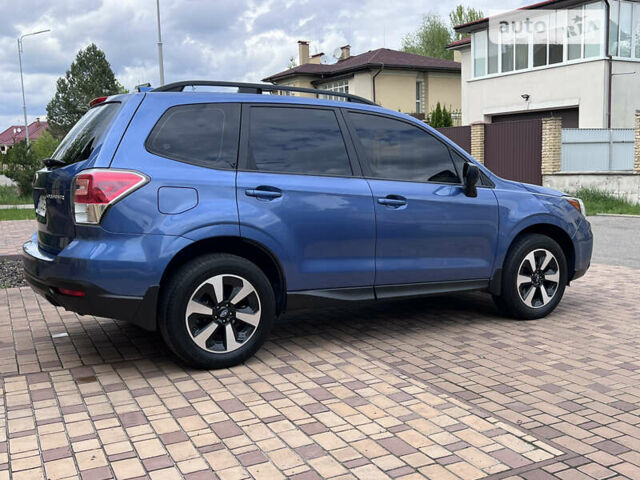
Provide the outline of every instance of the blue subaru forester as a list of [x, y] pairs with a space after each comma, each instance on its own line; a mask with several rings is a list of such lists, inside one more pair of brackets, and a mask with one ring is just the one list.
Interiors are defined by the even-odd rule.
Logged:
[[[492, 294], [499, 309], [513, 318], [532, 319], [548, 315], [558, 304], [569, 282], [585, 274], [590, 264], [593, 237], [581, 201], [548, 189], [501, 179], [432, 128], [411, 117], [379, 107], [359, 97], [329, 91], [323, 94], [346, 101], [309, 98], [318, 91], [256, 84], [196, 81], [172, 84], [147, 92], [99, 98], [69, 133], [34, 180], [38, 231], [24, 246], [25, 275], [33, 288], [54, 304], [75, 312], [130, 321], [147, 330], [159, 330], [168, 346], [186, 363], [201, 368], [224, 368], [246, 360], [263, 344], [275, 319], [289, 309], [318, 306], [321, 302], [370, 301], [481, 289]], [[185, 87], [236, 86], [238, 92], [184, 91]], [[264, 95], [295, 91], [310, 96]]]

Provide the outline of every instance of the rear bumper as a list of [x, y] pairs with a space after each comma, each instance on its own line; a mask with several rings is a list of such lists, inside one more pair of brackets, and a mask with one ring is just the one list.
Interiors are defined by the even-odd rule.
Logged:
[[[131, 322], [147, 330], [153, 331], [156, 327], [156, 310], [159, 287], [155, 286], [148, 289], [147, 293], [142, 297], [112, 295], [91, 284], [78, 284], [73, 282], [61, 281], [54, 284], [42, 282], [25, 270], [25, 278], [34, 291], [45, 297], [52, 304], [83, 315], [90, 315]], [[85, 295], [81, 297], [66, 295], [59, 292], [60, 288], [83, 291]]]
[[[141, 261], [158, 268], [157, 272], [146, 271], [144, 275], [130, 259], [120, 259], [108, 258], [104, 249], [97, 251], [91, 248], [90, 242], [82, 240], [76, 242], [73, 250], [68, 247], [57, 255], [53, 255], [39, 248], [35, 235], [31, 240], [23, 245], [23, 259], [25, 278], [32, 288], [53, 304], [82, 315], [90, 315], [128, 321], [148, 330], [156, 330], [156, 314], [159, 289], [159, 282], [164, 266], [159, 257], [156, 262]], [[68, 289], [84, 292], [84, 296], [73, 296], [60, 293], [60, 289]], [[96, 256], [86, 254], [85, 248], [96, 253]], [[83, 254], [77, 256], [73, 255], [74, 250]], [[128, 244], [129, 249], [136, 249]]]

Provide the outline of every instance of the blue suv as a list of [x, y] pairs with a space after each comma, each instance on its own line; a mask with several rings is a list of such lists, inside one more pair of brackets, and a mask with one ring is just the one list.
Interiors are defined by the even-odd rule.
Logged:
[[[159, 330], [169, 348], [186, 363], [199, 368], [226, 368], [248, 359], [263, 344], [275, 319], [289, 309], [319, 306], [320, 302], [374, 301], [471, 290], [487, 290], [503, 313], [522, 320], [546, 316], [558, 305], [567, 285], [588, 271], [592, 249], [592, 233], [581, 201], [552, 190], [499, 178], [438, 132], [410, 116], [387, 110], [354, 95], [258, 84], [194, 81], [174, 83], [148, 92], [97, 98], [86, 115], [76, 124], [34, 179], [38, 231], [24, 246], [24, 269], [30, 285], [54, 304], [75, 312], [130, 321], [147, 330]], [[238, 92], [200, 91], [218, 86], [235, 86]], [[290, 96], [293, 90], [307, 96]]]

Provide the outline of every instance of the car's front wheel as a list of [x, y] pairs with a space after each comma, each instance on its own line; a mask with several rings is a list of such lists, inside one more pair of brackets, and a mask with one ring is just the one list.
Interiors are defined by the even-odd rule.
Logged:
[[507, 315], [520, 319], [536, 319], [546, 316], [554, 310], [563, 296], [568, 277], [566, 257], [561, 247], [551, 238], [543, 235], [535, 234], [529, 234], [518, 239], [510, 249], [504, 264], [501, 289], [501, 295], [493, 297], [496, 304]]
[[242, 362], [254, 354], [266, 339], [275, 318], [275, 299], [273, 290], [266, 276], [256, 265], [240, 257], [226, 254], [213, 254], [194, 259], [176, 272], [163, 291], [161, 313], [159, 320], [160, 331], [166, 343], [176, 355], [193, 367], [211, 369], [230, 367]]

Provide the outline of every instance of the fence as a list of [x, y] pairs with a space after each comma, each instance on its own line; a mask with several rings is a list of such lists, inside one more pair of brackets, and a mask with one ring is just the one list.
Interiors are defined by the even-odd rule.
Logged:
[[484, 163], [491, 171], [504, 178], [512, 180], [541, 185], [542, 181], [541, 167], [542, 159], [542, 123], [541, 119], [516, 121], [485, 124], [484, 151], [485, 159]]
[[[542, 159], [542, 121], [538, 119], [488, 124], [478, 124], [470, 126], [439, 128], [439, 132], [446, 136], [485, 164], [490, 169], [499, 176], [512, 180], [538, 184], [542, 183], [541, 167]], [[474, 136], [475, 140], [472, 140], [472, 128], [476, 129]], [[472, 142], [476, 151], [472, 152]]]
[[634, 169], [634, 129], [562, 129], [562, 157], [561, 168], [563, 172], [577, 172], [630, 171]]
[[446, 127], [438, 128], [438, 131], [464, 149], [466, 152], [471, 153], [471, 126], [454, 126], [452, 127]]

